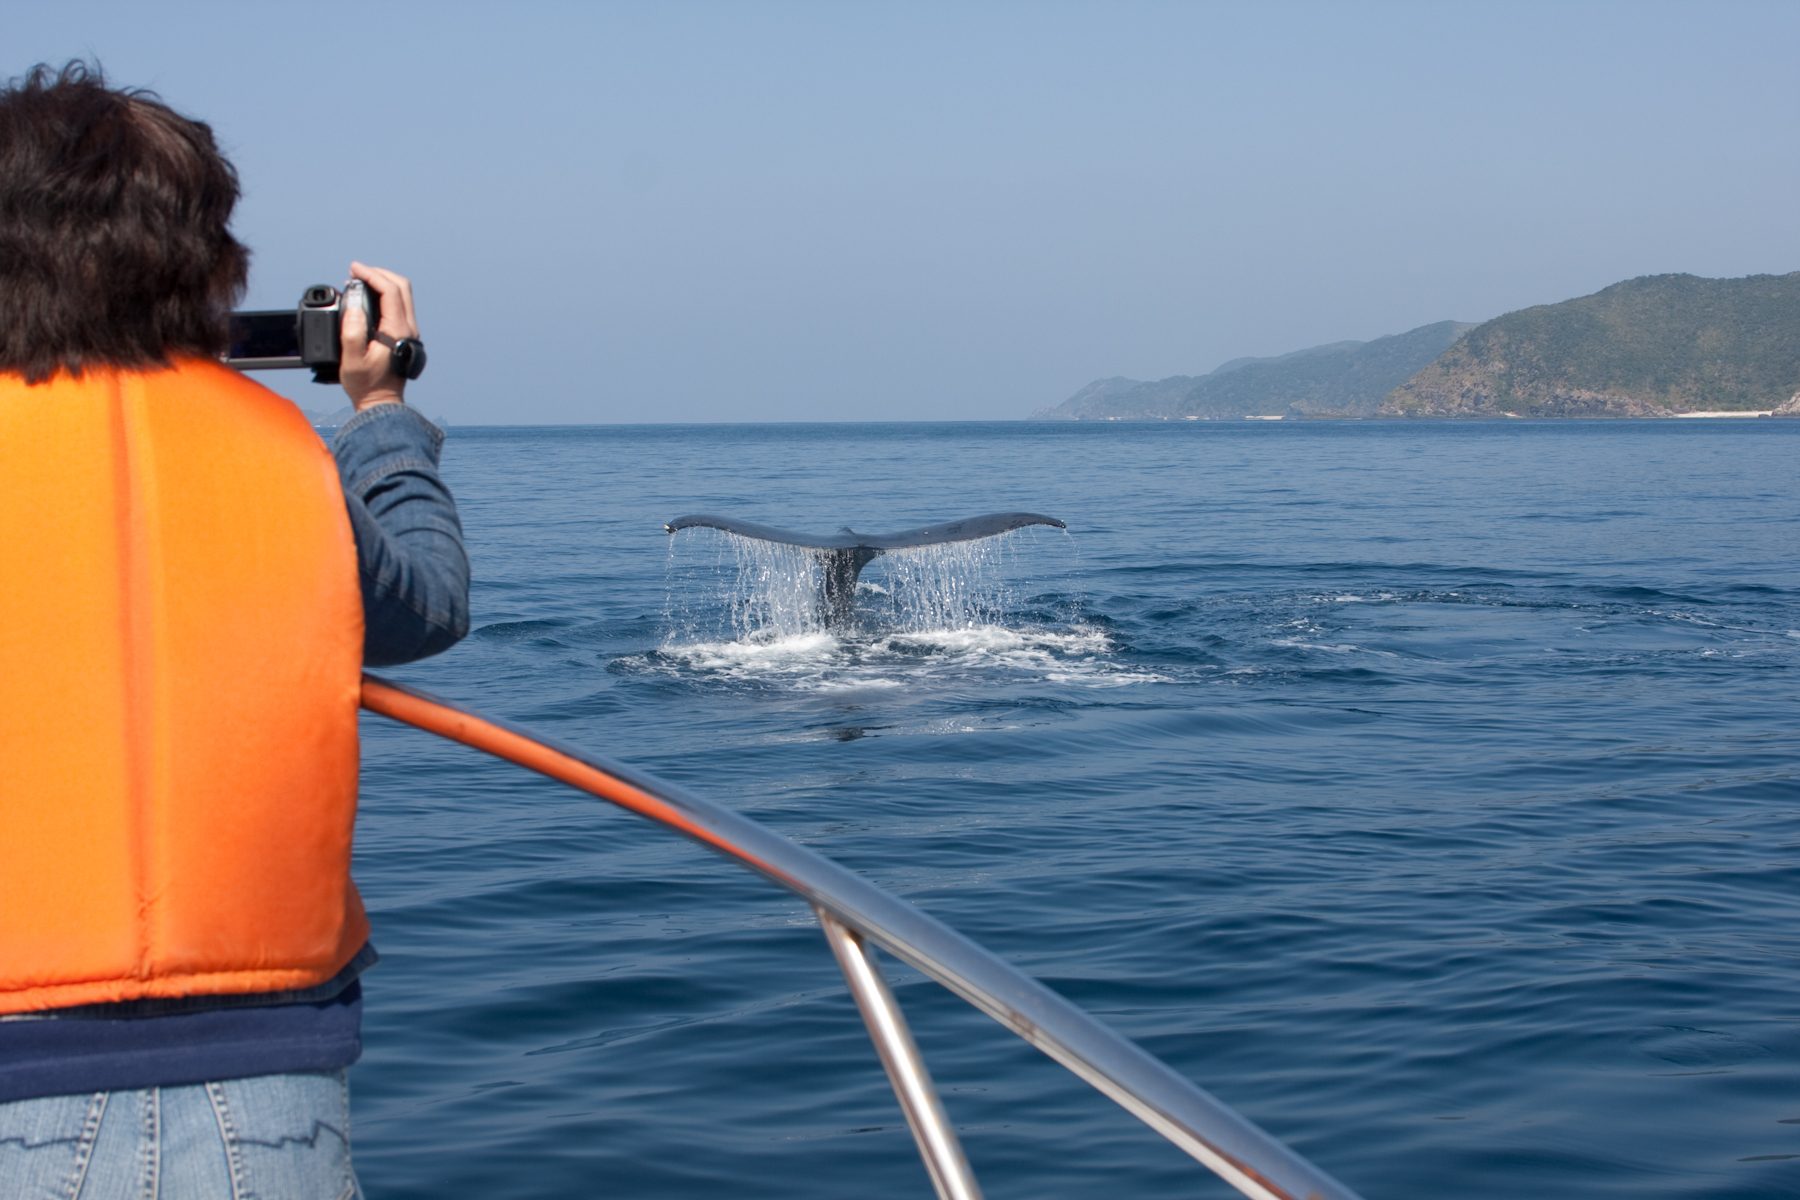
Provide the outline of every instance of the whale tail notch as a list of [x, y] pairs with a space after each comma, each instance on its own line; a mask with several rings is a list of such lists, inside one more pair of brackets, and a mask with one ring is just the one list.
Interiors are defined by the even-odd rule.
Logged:
[[670, 536], [687, 528], [712, 528], [751, 539], [799, 548], [816, 554], [823, 566], [823, 601], [828, 623], [836, 627], [851, 619], [858, 576], [871, 561], [889, 551], [975, 540], [1036, 524], [1066, 529], [1066, 523], [1056, 518], [1030, 512], [1005, 512], [978, 516], [886, 534], [863, 534], [846, 527], [831, 536], [801, 533], [729, 518], [698, 514], [679, 517], [663, 526]]

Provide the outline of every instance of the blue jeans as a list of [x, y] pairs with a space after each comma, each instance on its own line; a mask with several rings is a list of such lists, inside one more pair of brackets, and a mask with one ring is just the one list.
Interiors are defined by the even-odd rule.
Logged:
[[348, 1095], [345, 1073], [337, 1072], [272, 1075], [196, 1085], [41, 1098], [0, 1104], [0, 1195], [13, 1200], [361, 1200], [350, 1157]]

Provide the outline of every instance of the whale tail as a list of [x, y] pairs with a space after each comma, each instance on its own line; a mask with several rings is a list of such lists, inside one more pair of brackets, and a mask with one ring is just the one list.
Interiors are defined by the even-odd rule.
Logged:
[[665, 524], [664, 529], [671, 535], [688, 528], [713, 528], [747, 538], [808, 550], [820, 559], [823, 570], [823, 602], [828, 624], [835, 626], [847, 623], [851, 619], [858, 576], [871, 561], [888, 551], [975, 540], [1033, 525], [1066, 528], [1066, 523], [1056, 518], [1030, 512], [1009, 512], [983, 515], [886, 534], [863, 534], [846, 527], [831, 536], [800, 533], [738, 520], [702, 514], [686, 515]]

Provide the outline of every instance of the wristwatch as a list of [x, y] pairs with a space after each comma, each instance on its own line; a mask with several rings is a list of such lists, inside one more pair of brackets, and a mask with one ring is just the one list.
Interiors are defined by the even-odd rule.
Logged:
[[395, 373], [406, 380], [415, 380], [422, 374], [427, 362], [426, 350], [423, 341], [415, 337], [395, 338], [384, 333], [377, 332], [372, 335], [375, 340], [389, 348], [391, 352], [391, 366]]

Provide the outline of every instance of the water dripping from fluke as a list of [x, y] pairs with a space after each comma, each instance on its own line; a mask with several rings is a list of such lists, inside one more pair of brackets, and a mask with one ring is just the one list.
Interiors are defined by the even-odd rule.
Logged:
[[[1024, 511], [983, 515], [886, 534], [863, 534], [846, 527], [831, 535], [801, 533], [734, 519], [699, 514], [680, 517], [664, 525], [670, 536], [684, 529], [705, 528], [722, 531], [736, 558], [738, 584], [732, 612], [734, 631], [740, 638], [765, 639], [851, 631], [858, 620], [858, 596], [879, 598], [890, 629], [901, 631], [965, 627], [997, 619], [1003, 599], [994, 583], [998, 536], [1029, 526], [1067, 527], [1057, 518]], [[886, 559], [886, 587], [861, 581], [862, 571], [878, 558]]]

